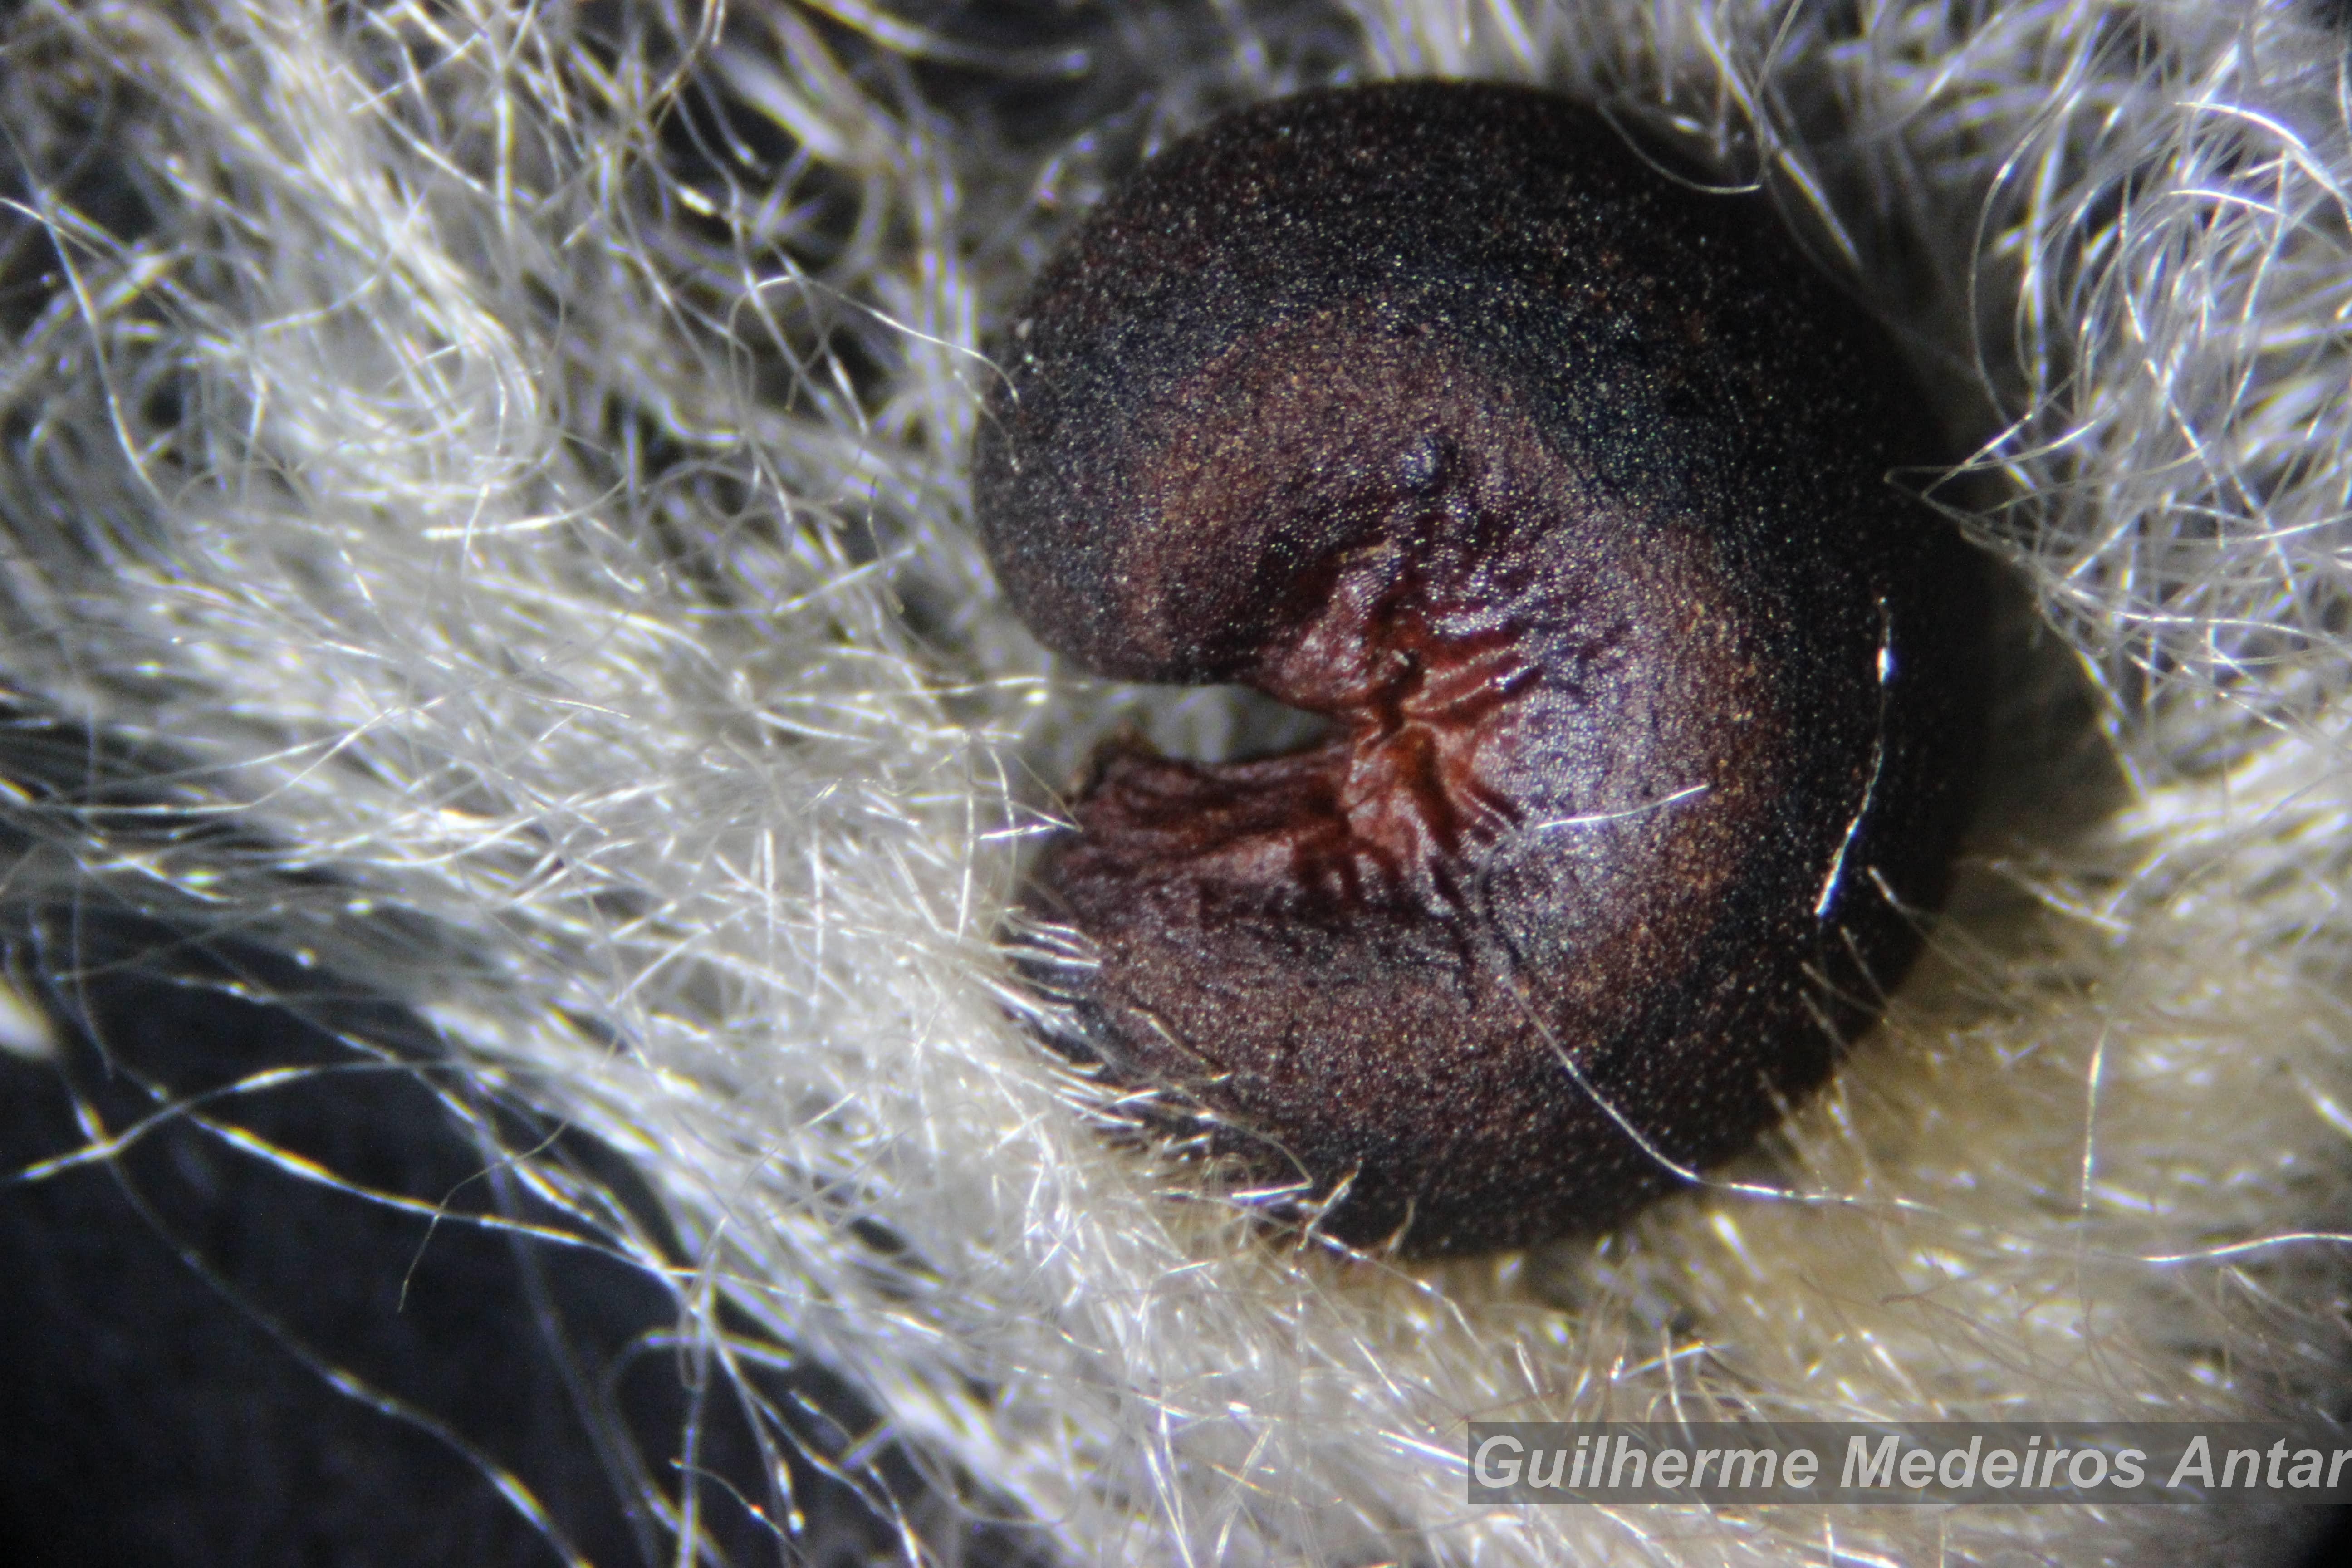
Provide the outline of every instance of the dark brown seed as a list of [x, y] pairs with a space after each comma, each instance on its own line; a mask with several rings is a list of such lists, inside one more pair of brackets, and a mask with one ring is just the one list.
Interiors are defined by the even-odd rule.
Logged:
[[1108, 199], [1045, 271], [1015, 321], [975, 448], [975, 507], [1002, 584], [1040, 639], [1102, 674], [1143, 681], [1241, 682], [1333, 721], [1330, 740], [1298, 755], [1209, 767], [1124, 743], [1106, 751], [1036, 872], [1035, 907], [1082, 933], [1101, 961], [1067, 980], [1087, 1053], [1115, 1081], [1150, 1088], [1266, 1179], [1307, 1182], [1327, 1235], [1426, 1255], [1514, 1246], [1601, 1226], [1745, 1145], [1822, 1079], [1915, 956], [1917, 916], [1940, 901], [1981, 737], [1981, 584], [1973, 556], [1887, 478], [1933, 449], [1931, 421], [1877, 333], [1792, 251], [1759, 202], [1698, 194], [1659, 174], [1595, 116], [1553, 96], [1496, 86], [1422, 83], [1310, 94], [1237, 113], [1165, 152]]

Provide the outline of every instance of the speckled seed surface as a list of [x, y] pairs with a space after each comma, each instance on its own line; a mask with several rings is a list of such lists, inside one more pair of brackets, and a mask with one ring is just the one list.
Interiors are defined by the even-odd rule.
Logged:
[[1039, 638], [1095, 671], [1139, 681], [1243, 682], [1331, 721], [1328, 740], [1296, 755], [1210, 767], [1116, 743], [1100, 754], [1034, 875], [1036, 911], [1080, 931], [1099, 962], [1049, 977], [1075, 1003], [1076, 1050], [1118, 1083], [1162, 1090], [1153, 1119], [1243, 1153], [1255, 1180], [1302, 1185], [1274, 1210], [1349, 1243], [1433, 1254], [1514, 1246], [1603, 1226], [1745, 1145], [1824, 1077], [1911, 962], [1963, 820], [1982, 727], [1980, 576], [1976, 560], [1888, 475], [1936, 454], [1932, 420], [1881, 335], [1791, 247], [1763, 202], [1704, 194], [1660, 174], [1601, 119], [1559, 98], [1507, 87], [1422, 83], [1309, 94], [1230, 116], [1150, 162], [1084, 223], [1011, 322], [974, 454], [977, 517], [1003, 587]]

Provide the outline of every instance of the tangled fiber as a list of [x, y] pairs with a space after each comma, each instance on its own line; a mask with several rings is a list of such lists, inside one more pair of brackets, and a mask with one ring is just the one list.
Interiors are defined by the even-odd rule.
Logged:
[[[1463, 1501], [1468, 1419], [2339, 1417], [2352, 1400], [2352, 773], [2345, 766], [2352, 626], [2352, 73], [2335, 10], [2173, 0], [1559, 0], [733, 1], [15, 0], [0, 16], [0, 912], [12, 999], [0, 1024], [0, 1328], [8, 1529], [77, 1561], [409, 1561], [1381, 1563], [2291, 1561], [2320, 1520], [2307, 1510], [1471, 1508]], [[1751, 1157], [1604, 1237], [1442, 1266], [1270, 1244], [1181, 1157], [1104, 1135], [1110, 1091], [1037, 1047], [1005, 943], [1024, 860], [1087, 751], [1121, 728], [1199, 756], [1266, 744], [1286, 716], [1231, 694], [1123, 689], [1056, 667], [1004, 608], [969, 525], [966, 453], [1006, 315], [1055, 240], [1119, 173], [1223, 109], [1314, 84], [1429, 75], [1542, 82], [1601, 107], [1635, 141], [1769, 196], [1800, 243], [1903, 343], [1950, 441], [1949, 469], [1895, 476], [1950, 515], [2008, 583], [1993, 789], [1928, 955], [1835, 1082]]]

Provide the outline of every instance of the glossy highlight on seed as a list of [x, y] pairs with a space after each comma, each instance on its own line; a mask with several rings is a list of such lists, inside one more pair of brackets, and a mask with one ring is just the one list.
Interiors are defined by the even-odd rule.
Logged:
[[1423, 1256], [1518, 1246], [1606, 1226], [1742, 1148], [1823, 1079], [1913, 960], [1964, 819], [1982, 730], [1983, 588], [1975, 557], [1888, 476], [1935, 453], [1931, 420], [1879, 333], [1792, 249], [1762, 202], [1706, 194], [1661, 174], [1601, 119], [1556, 96], [1503, 86], [1412, 83], [1309, 94], [1236, 113], [1163, 152], [1104, 201], [1045, 268], [1013, 322], [974, 448], [975, 512], [1003, 588], [1039, 639], [1099, 674], [1138, 681], [1244, 684], [1330, 721], [1328, 739], [1292, 755], [1211, 766], [1118, 742], [1100, 752], [1034, 875], [1034, 911], [1078, 932], [1091, 962], [1038, 974], [1070, 1001], [1076, 1037], [1059, 1042], [1118, 1084], [1155, 1091], [1152, 1119], [1231, 1153], [1324, 1236]]

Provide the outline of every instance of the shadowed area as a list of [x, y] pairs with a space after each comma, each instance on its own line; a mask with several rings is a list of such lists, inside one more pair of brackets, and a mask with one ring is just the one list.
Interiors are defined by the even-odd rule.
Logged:
[[[1037, 1532], [990, 1522], [957, 1500], [950, 1472], [875, 1434], [880, 1418], [843, 1380], [777, 1346], [736, 1342], [751, 1375], [738, 1387], [678, 1326], [677, 1304], [659, 1278], [614, 1250], [624, 1226], [669, 1246], [643, 1184], [595, 1141], [479, 1098], [409, 1014], [260, 952], [196, 943], [143, 921], [59, 917], [16, 934], [13, 970], [56, 1034], [46, 1058], [22, 1041], [0, 1058], [0, 1558], [16, 1564], [633, 1563], [677, 1561], [681, 1530], [699, 1534], [704, 1562], [829, 1564], [907, 1560], [902, 1526], [940, 1563], [1042, 1563]], [[144, 1129], [106, 1159], [45, 1165], [100, 1140]], [[544, 1193], [594, 1193], [604, 1215], [551, 1201]]]

